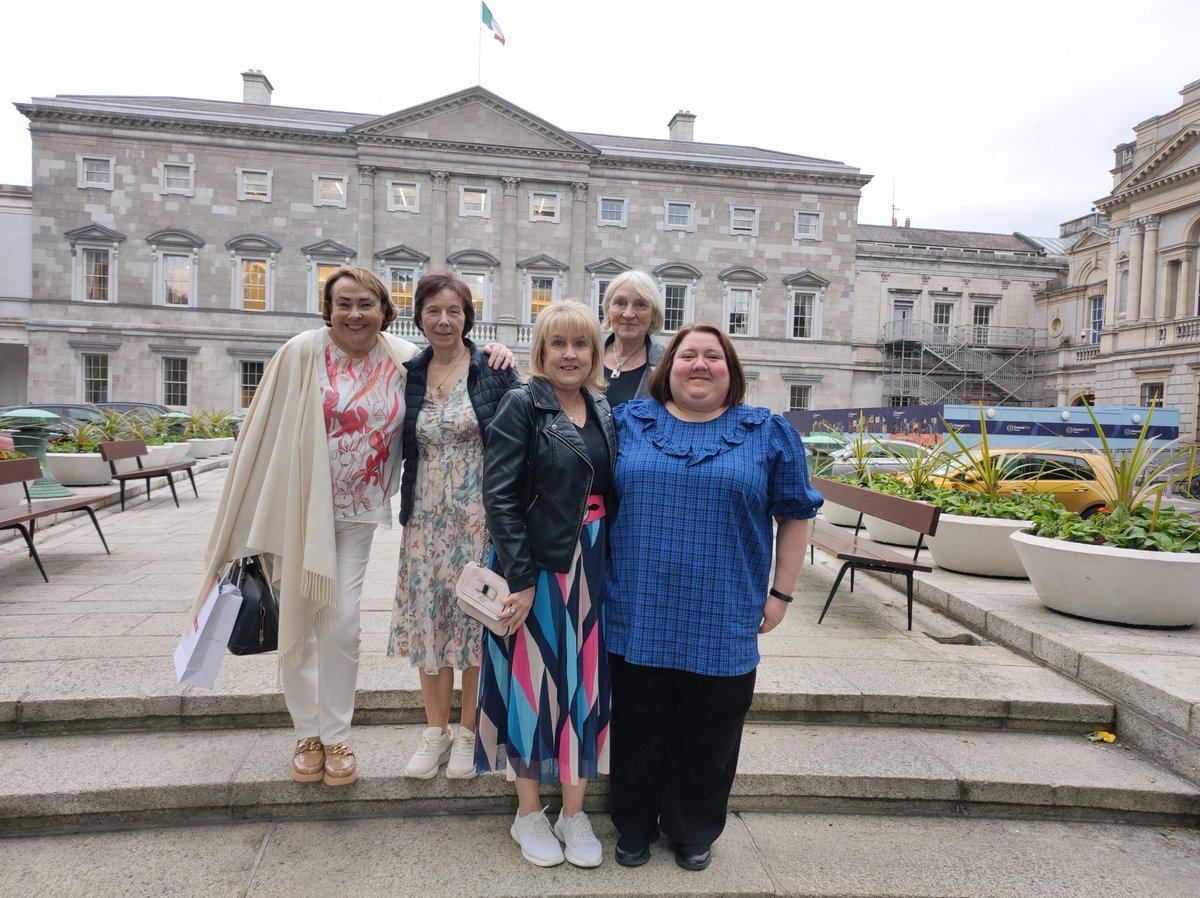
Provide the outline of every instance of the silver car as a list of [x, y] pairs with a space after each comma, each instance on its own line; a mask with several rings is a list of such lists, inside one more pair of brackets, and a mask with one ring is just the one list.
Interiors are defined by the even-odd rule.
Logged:
[[[904, 459], [926, 454], [929, 450], [923, 445], [913, 442], [880, 438], [863, 440], [863, 450], [866, 455], [862, 462], [866, 472], [894, 472], [906, 470], [908, 466]], [[857, 469], [859, 464], [854, 446], [847, 445], [831, 454], [832, 464], [828, 472], [833, 476], [853, 476], [858, 473]]]

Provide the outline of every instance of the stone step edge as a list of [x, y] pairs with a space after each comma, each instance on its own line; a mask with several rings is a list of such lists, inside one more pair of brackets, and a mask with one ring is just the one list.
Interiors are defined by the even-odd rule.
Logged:
[[[1075, 732], [1113, 728], [1116, 706], [1106, 702], [1039, 701], [889, 694], [879, 695], [836, 693], [758, 693], [747, 718], [752, 721], [846, 724], [932, 726], [977, 729], [1001, 729], [1041, 732]], [[205, 694], [53, 699], [0, 703], [0, 735], [24, 735], [181, 729], [287, 726], [290, 721], [280, 692], [214, 695]], [[365, 725], [414, 723], [425, 719], [419, 690], [358, 690], [354, 724]], [[457, 691], [451, 714], [456, 718], [459, 708]]]
[[[513, 791], [502, 775], [485, 775], [471, 781], [411, 780], [401, 774], [418, 728], [361, 727], [354, 736], [373, 747], [359, 783], [343, 787], [292, 783], [286, 769], [291, 734], [286, 730], [261, 730], [254, 734], [211, 734], [192, 745], [193, 734], [152, 734], [139, 745], [136, 736], [66, 737], [94, 769], [88, 771], [56, 770], [45, 774], [66, 779], [118, 767], [149, 771], [148, 777], [124, 785], [65, 783], [56, 788], [20, 790], [11, 783], [0, 790], [0, 835], [64, 829], [257, 820], [353, 817], [385, 815], [413, 816], [465, 812], [512, 812]], [[1136, 775], [1119, 785], [1059, 784], [1026, 777], [1006, 780], [957, 775], [915, 775], [919, 761], [944, 765], [936, 749], [915, 760], [903, 754], [906, 737], [920, 738], [922, 731], [897, 728], [872, 734], [870, 748], [882, 758], [870, 772], [848, 773], [825, 769], [778, 771], [763, 740], [747, 739], [731, 802], [731, 810], [823, 811], [1015, 817], [1200, 826], [1200, 789], [1139, 759], [1119, 760], [1122, 765], [1136, 764]], [[29, 760], [42, 756], [45, 744], [31, 739], [24, 753], [9, 751], [15, 770], [29, 771]], [[607, 776], [590, 784], [587, 809], [602, 813], [608, 789]], [[166, 781], [155, 765], [178, 764], [190, 750], [197, 760], [181, 765], [192, 776]], [[237, 760], [227, 775], [205, 778], [204, 760]], [[780, 727], [771, 734], [772, 746], [806, 735], [801, 728]], [[1041, 736], [1054, 741], [1050, 749], [1080, 752], [1080, 744], [1065, 736]], [[224, 756], [210, 746], [225, 741], [231, 753]], [[1137, 785], [1135, 778], [1162, 785]]]

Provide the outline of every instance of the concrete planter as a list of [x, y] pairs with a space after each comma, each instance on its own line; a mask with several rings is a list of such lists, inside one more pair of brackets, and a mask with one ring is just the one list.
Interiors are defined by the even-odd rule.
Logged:
[[1009, 538], [1011, 534], [1031, 526], [1031, 522], [955, 515], [943, 513], [939, 518], [936, 535], [926, 538], [934, 563], [941, 568], [962, 573], [994, 577], [1027, 578], [1026, 572], [1014, 544]]
[[165, 465], [170, 463], [176, 452], [175, 447], [165, 444], [159, 445], [147, 445], [147, 454], [142, 460], [143, 467], [153, 467]]
[[916, 547], [920, 534], [912, 530], [870, 515], [864, 515], [864, 525], [870, 538], [875, 542], [908, 547]]
[[836, 503], [826, 500], [822, 506], [820, 512], [823, 518], [830, 524], [847, 527], [853, 527], [857, 525], [858, 519], [858, 512]]
[[235, 437], [223, 437], [219, 438], [221, 445], [217, 454], [230, 454], [233, 452], [236, 442]]
[[24, 492], [21, 482], [0, 485], [0, 508], [10, 507], [18, 504], [24, 502]]
[[61, 453], [47, 452], [46, 457], [46, 467], [58, 482], [64, 486], [99, 486], [107, 484], [112, 481], [112, 474], [108, 462], [104, 461], [98, 453]]
[[173, 464], [182, 461], [188, 453], [190, 447], [188, 442], [184, 441], [180, 442], [171, 442], [164, 445], [172, 450], [170, 455], [166, 464]]
[[207, 458], [221, 453], [224, 442], [224, 438], [193, 438], [188, 441], [190, 454], [197, 459]]
[[1021, 530], [1010, 537], [1042, 604], [1053, 610], [1093, 620], [1139, 626], [1190, 626], [1200, 621], [1200, 553], [1169, 553], [1096, 546], [1036, 536]]

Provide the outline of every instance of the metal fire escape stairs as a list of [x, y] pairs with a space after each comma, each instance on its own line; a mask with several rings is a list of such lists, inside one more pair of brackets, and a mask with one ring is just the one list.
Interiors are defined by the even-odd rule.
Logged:
[[881, 379], [884, 396], [901, 397], [922, 404], [961, 404], [979, 402], [994, 405], [1023, 405], [1032, 402], [1034, 398], [1027, 366], [1034, 340], [1034, 330], [1030, 328], [970, 325], [951, 328], [916, 319], [903, 319], [885, 325], [881, 334], [881, 347], [884, 357], [884, 372]]

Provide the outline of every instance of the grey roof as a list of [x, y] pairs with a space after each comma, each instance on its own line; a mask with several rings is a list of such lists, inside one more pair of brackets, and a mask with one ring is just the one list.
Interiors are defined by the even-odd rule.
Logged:
[[1002, 234], [934, 229], [896, 227], [864, 224], [859, 226], [858, 241], [903, 246], [940, 247], [1026, 253], [1044, 251], [1041, 245], [1018, 234]]
[[[224, 122], [228, 124], [340, 133], [385, 117], [380, 115], [164, 96], [112, 96], [61, 94], [51, 98], [33, 98], [30, 106], [90, 111], [100, 114], [143, 116], [187, 121]], [[614, 156], [646, 161], [690, 162], [706, 165], [748, 166], [785, 169], [824, 170], [856, 175], [859, 169], [837, 161], [745, 146], [618, 136], [579, 132], [563, 132], [596, 148], [602, 156]], [[491, 95], [494, 99], [511, 106], [507, 100]], [[485, 94], [489, 93], [481, 88], [473, 88]]]
[[1025, 239], [1040, 245], [1049, 255], [1066, 255], [1067, 251], [1078, 239], [1079, 235], [1073, 235], [1067, 238], [1057, 237], [1043, 237], [1021, 234]]

